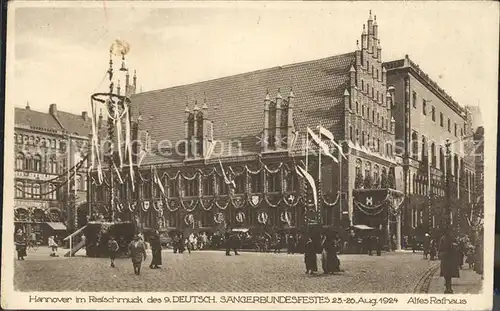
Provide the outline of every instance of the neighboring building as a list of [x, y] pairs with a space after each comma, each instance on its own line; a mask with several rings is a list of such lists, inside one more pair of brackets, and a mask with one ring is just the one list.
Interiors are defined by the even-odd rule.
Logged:
[[469, 110], [471, 115], [472, 129], [475, 132], [480, 127], [484, 126], [484, 125], [480, 108], [479, 106], [466, 106], [466, 110], [467, 108]]
[[[447, 171], [451, 173], [451, 184], [453, 189], [450, 194], [453, 199], [452, 221], [459, 226], [463, 225], [463, 220], [460, 216], [460, 209], [463, 204], [454, 204], [459, 202], [467, 204], [471, 203], [474, 190], [475, 169], [474, 158], [470, 156], [472, 140], [472, 129], [470, 113], [455, 101], [416, 64], [406, 56], [406, 58], [385, 63], [388, 85], [395, 87], [395, 96], [393, 114], [396, 121], [395, 129], [396, 141], [402, 160], [404, 190], [407, 197], [405, 209], [403, 234], [420, 236], [439, 227], [445, 219], [444, 215], [445, 207], [445, 175]], [[450, 160], [448, 161], [446, 146], [447, 139], [450, 143]], [[461, 186], [457, 188], [457, 180]]]
[[30, 234], [37, 233], [42, 240], [46, 241], [48, 235], [56, 233], [63, 234], [67, 229], [72, 230], [77, 226], [76, 221], [77, 216], [71, 202], [76, 192], [76, 205], [84, 209], [86, 205], [86, 162], [81, 166], [74, 176], [74, 169], [70, 173], [70, 182], [68, 183], [68, 168], [72, 168], [84, 158], [87, 153], [87, 145], [91, 124], [86, 112], [79, 115], [58, 111], [56, 105], [51, 104], [48, 113], [31, 110], [28, 104], [25, 108], [15, 108], [15, 148], [14, 152], [15, 160], [15, 187], [14, 210], [16, 230], [21, 229]]
[[[125, 181], [115, 198], [121, 212], [113, 213], [123, 221], [137, 215], [143, 228], [216, 230], [226, 224], [248, 228], [297, 229], [306, 227], [313, 217], [324, 226], [348, 226], [354, 224], [366, 224], [386, 228], [389, 221], [386, 213], [367, 218], [353, 206], [353, 189], [394, 188], [394, 122], [391, 112], [392, 99], [387, 90], [386, 73], [382, 65], [382, 49], [379, 41], [377, 20], [370, 14], [367, 25], [363, 25], [361, 43], [356, 51], [326, 58], [271, 68], [198, 83], [132, 95], [132, 127], [148, 152], [135, 176], [135, 193], [127, 171], [122, 176]], [[318, 157], [316, 151], [305, 157], [307, 127], [315, 130], [320, 125], [332, 132], [337, 140], [342, 143], [348, 158], [339, 165], [324, 155], [319, 197], [321, 217], [309, 211], [313, 207], [310, 188], [296, 174], [294, 164], [308, 163], [310, 174], [318, 180]], [[110, 198], [106, 183], [92, 187], [92, 206], [96, 212], [105, 214], [110, 211]], [[224, 179], [220, 162], [235, 188], [230, 190]], [[167, 197], [162, 199], [160, 188], [155, 182], [156, 175], [161, 181]], [[94, 171], [93, 180], [98, 179]]]
[[474, 210], [475, 216], [480, 218], [484, 218], [484, 135], [485, 135], [483, 125], [477, 128], [474, 134], [475, 147], [476, 147], [474, 152], [475, 158], [475, 173], [476, 171], [475, 180], [475, 184], [476, 198], [474, 201], [475, 206]]

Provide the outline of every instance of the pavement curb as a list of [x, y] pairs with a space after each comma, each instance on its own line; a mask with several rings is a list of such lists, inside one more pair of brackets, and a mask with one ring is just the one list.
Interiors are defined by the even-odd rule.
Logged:
[[425, 272], [417, 283], [415, 287], [413, 292], [416, 293], [428, 293], [429, 291], [430, 286], [432, 278], [439, 269], [439, 263], [433, 263], [431, 267]]

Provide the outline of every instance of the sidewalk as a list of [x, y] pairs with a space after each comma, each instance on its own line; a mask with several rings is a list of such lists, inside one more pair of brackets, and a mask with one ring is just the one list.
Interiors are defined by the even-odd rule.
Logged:
[[[471, 269], [468, 268], [468, 265], [464, 265], [463, 270], [460, 270], [460, 278], [456, 278], [452, 279], [452, 286], [454, 294], [477, 294], [481, 292], [483, 283], [481, 279], [481, 276]], [[444, 294], [444, 278], [438, 276], [440, 272], [438, 268], [435, 274], [431, 278], [430, 285], [428, 293], [437, 294]]]

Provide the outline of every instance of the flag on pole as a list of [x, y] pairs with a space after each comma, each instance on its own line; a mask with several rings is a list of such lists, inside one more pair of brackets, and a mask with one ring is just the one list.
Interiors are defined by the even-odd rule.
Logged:
[[118, 179], [121, 185], [122, 183], [123, 185], [123, 180], [119, 171], [114, 162], [113, 160], [113, 166], [118, 178]]
[[163, 196], [165, 196], [165, 191], [162, 183], [160, 178], [158, 176], [156, 168], [154, 168], [154, 180], [155, 182], [158, 186]]
[[223, 175], [224, 181], [227, 185], [231, 185], [234, 189], [236, 187], [235, 182], [228, 179], [227, 175], [223, 167], [222, 163], [219, 158], [219, 162], [221, 169], [221, 171]]
[[297, 165], [295, 167], [298, 175], [304, 177], [308, 182], [313, 192], [313, 197], [314, 203], [316, 210], [318, 209], [317, 200], [317, 191], [314, 179], [308, 172], [301, 167]]
[[332, 133], [328, 130], [325, 128], [321, 126], [319, 126], [319, 130], [320, 136], [324, 136], [328, 139], [338, 148], [339, 152], [345, 160], [347, 158], [343, 152], [342, 147], [335, 141], [333, 133]]
[[322, 141], [320, 137], [315, 134], [308, 126], [307, 128], [308, 134], [313, 140], [327, 156], [331, 158], [334, 162], [338, 163], [338, 159], [330, 153], [329, 147]]

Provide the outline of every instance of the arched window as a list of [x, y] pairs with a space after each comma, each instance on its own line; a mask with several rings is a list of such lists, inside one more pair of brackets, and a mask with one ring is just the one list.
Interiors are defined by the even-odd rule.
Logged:
[[49, 200], [56, 200], [57, 198], [57, 191], [55, 191], [55, 188], [53, 184], [49, 184], [48, 187], [48, 193], [49, 191], [48, 196]]
[[40, 184], [33, 184], [33, 198], [35, 199], [39, 199], [40, 197]]
[[24, 167], [25, 170], [32, 170], [33, 166], [32, 160], [33, 160], [31, 156], [30, 155], [26, 155], [25, 157], [25, 161], [23, 162], [25, 162]]
[[49, 166], [50, 173], [55, 174], [57, 174], [57, 162], [53, 159], [51, 158], [49, 161], [50, 168]]
[[362, 174], [361, 173], [361, 167], [362, 163], [360, 159], [357, 159], [356, 162], [356, 175]]
[[22, 182], [17, 182], [16, 184], [15, 195], [16, 193], [16, 198], [22, 198], [24, 197], [23, 193], [24, 185]]
[[367, 176], [371, 176], [371, 164], [370, 162], [366, 162], [365, 167], [365, 179]]
[[41, 156], [37, 154], [33, 158], [33, 170], [37, 172], [41, 172], [42, 170], [41, 160]]
[[27, 198], [32, 198], [32, 188], [31, 184], [27, 183], [24, 186], [24, 196]]
[[25, 168], [25, 163], [24, 154], [22, 153], [18, 153], [16, 157], [16, 170], [24, 170]]
[[413, 132], [412, 137], [412, 157], [418, 157], [418, 136], [416, 132]]

